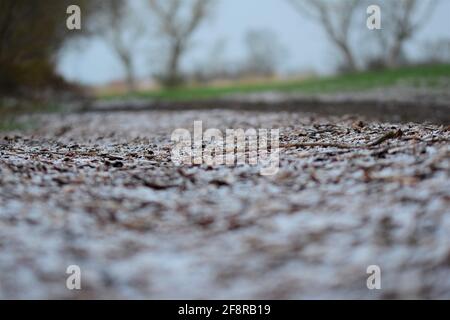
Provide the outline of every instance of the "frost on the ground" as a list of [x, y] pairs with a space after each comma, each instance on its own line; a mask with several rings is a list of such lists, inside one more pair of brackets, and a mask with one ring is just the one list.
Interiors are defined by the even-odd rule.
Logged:
[[[53, 115], [39, 118], [40, 128], [22, 135], [8, 134], [0, 139], [0, 298], [275, 298], [450, 298], [450, 133], [448, 127], [434, 125], [381, 123], [352, 117], [323, 117], [298, 113], [271, 113], [216, 111], [130, 113]], [[210, 168], [206, 166], [174, 166], [171, 162], [171, 132], [178, 127], [192, 130], [194, 120], [202, 120], [205, 128], [279, 128], [281, 132], [280, 170], [276, 176], [261, 176], [257, 167], [247, 166]], [[69, 291], [66, 287], [66, 267], [79, 264], [82, 272], [82, 291]], [[379, 265], [382, 271], [382, 290], [368, 291], [366, 270], [369, 265]], [[401, 130], [402, 135], [365, 148], [388, 132]], [[342, 148], [330, 145], [339, 143], [356, 147]]]

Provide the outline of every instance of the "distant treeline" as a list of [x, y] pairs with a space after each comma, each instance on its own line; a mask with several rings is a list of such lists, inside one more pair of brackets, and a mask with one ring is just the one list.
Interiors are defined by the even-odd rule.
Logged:
[[[151, 76], [165, 86], [170, 87], [178, 86], [190, 79], [198, 82], [249, 77], [268, 77], [274, 75], [279, 64], [286, 56], [276, 34], [267, 29], [249, 31], [245, 39], [247, 56], [238, 63], [229, 61], [224, 57], [225, 43], [209, 44], [211, 58], [205, 59], [188, 74], [183, 71], [183, 60], [193, 45], [193, 35], [210, 18], [221, 14], [216, 9], [218, 0], [0, 0], [0, 96], [42, 96], [72, 88], [56, 71], [58, 55], [68, 42], [76, 38], [92, 36], [102, 39], [121, 64], [125, 73], [125, 81], [129, 92], [137, 89], [137, 83], [135, 74], [136, 52], [148, 56], [153, 74]], [[328, 41], [336, 53], [327, 64], [335, 64], [342, 73], [372, 69], [395, 68], [409, 63], [406, 47], [427, 23], [438, 4], [438, 0], [407, 0], [401, 1], [379, 0], [285, 0], [293, 11], [298, 11], [300, 19], [309, 20], [321, 27], [324, 41]], [[382, 29], [373, 31], [366, 28], [366, 7], [371, 4], [377, 4], [382, 10]], [[66, 26], [67, 8], [72, 5], [80, 6], [82, 14], [82, 30], [69, 30]], [[446, 58], [449, 54], [448, 39], [438, 45], [430, 44], [424, 46], [430, 53], [429, 61], [440, 61], [444, 51]], [[292, 41], [307, 41], [295, 38], [296, 32], [292, 32]], [[157, 51], [154, 59], [151, 50]]]

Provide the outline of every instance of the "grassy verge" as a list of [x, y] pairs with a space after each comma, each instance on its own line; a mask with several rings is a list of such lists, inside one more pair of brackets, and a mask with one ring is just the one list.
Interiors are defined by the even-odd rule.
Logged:
[[20, 130], [24, 130], [25, 128], [23, 124], [24, 123], [21, 123], [12, 118], [9, 118], [5, 119], [1, 119], [0, 122], [0, 132], [6, 132]]
[[450, 79], [450, 64], [443, 65], [419, 66], [408, 67], [392, 70], [374, 71], [357, 73], [324, 78], [315, 78], [304, 80], [271, 82], [252, 84], [241, 84], [217, 87], [209, 86], [200, 86], [182, 87], [174, 89], [164, 89], [137, 93], [130, 95], [105, 95], [100, 98], [107, 99], [130, 98], [148, 98], [162, 100], [196, 100], [216, 98], [229, 94], [239, 94], [263, 92], [268, 91], [312, 94], [341, 92], [362, 91], [382, 87], [388, 87], [400, 84], [412, 86], [421, 86], [425, 85], [431, 87], [437, 86], [441, 83], [441, 79]]
[[31, 129], [35, 126], [35, 122], [28, 116], [25, 120], [22, 115], [30, 115], [40, 113], [49, 113], [58, 112], [61, 110], [58, 105], [37, 103], [23, 102], [6, 103], [0, 99], [0, 132], [16, 131], [20, 131], [24, 130]]

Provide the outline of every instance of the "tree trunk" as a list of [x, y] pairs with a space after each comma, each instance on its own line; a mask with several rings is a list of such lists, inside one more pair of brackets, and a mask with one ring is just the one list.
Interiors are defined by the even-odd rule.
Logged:
[[178, 42], [176, 42], [173, 47], [170, 53], [170, 57], [167, 74], [166, 77], [166, 81], [165, 81], [167, 86], [172, 87], [179, 85], [181, 81], [181, 78], [179, 72], [179, 62], [182, 51], [182, 45]]
[[393, 67], [398, 67], [400, 62], [400, 57], [403, 51], [403, 40], [398, 40], [393, 46], [389, 52], [386, 63], [388, 67], [395, 68]]
[[126, 82], [128, 94], [133, 92], [136, 91], [136, 84], [133, 67], [132, 61], [131, 57], [127, 54], [123, 53], [119, 54], [126, 74]]
[[338, 46], [345, 60], [346, 66], [346, 67], [350, 72], [354, 72], [358, 70], [358, 67], [356, 61], [352, 52], [350, 48], [344, 43], [338, 43]]
[[130, 65], [126, 67], [126, 77], [127, 89], [129, 93], [135, 92], [136, 90], [136, 83], [133, 70], [131, 63]]

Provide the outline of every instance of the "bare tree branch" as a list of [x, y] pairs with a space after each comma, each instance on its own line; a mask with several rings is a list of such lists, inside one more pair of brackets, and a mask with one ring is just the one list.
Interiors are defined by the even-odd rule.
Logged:
[[436, 7], [438, 0], [399, 0], [397, 1], [386, 1], [380, 2], [384, 14], [383, 25], [383, 29], [378, 38], [381, 46], [386, 53], [384, 60], [386, 65], [390, 67], [395, 67], [400, 64], [404, 53], [404, 48], [407, 42], [409, 41], [425, 26]]
[[144, 27], [140, 22], [128, 1], [118, 0], [109, 0], [104, 2], [100, 16], [98, 20], [100, 34], [112, 48], [120, 61], [126, 73], [126, 79], [128, 91], [131, 92], [136, 89], [136, 83], [133, 63], [137, 40], [142, 34]]
[[187, 50], [193, 34], [209, 14], [211, 8], [215, 0], [194, 0], [190, 1], [170, 0], [149, 0], [149, 4], [158, 22], [160, 34], [166, 39], [169, 46], [168, 60], [163, 81], [167, 86], [175, 86], [181, 82], [180, 67], [180, 60]]
[[293, 5], [294, 9], [309, 18], [318, 22], [322, 27], [331, 41], [339, 51], [345, 60], [346, 66], [350, 71], [354, 71], [358, 69], [356, 58], [350, 43], [350, 31], [355, 18], [356, 11], [360, 5], [360, 0], [354, 0], [328, 1], [324, 0], [287, 0]]

